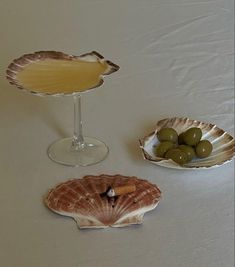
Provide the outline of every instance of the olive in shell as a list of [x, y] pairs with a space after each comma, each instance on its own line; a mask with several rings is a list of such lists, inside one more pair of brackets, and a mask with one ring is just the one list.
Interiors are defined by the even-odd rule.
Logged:
[[156, 156], [164, 158], [162, 157], [164, 157], [166, 152], [170, 149], [174, 147], [174, 144], [173, 143], [168, 141], [164, 141], [157, 145], [155, 152]]
[[195, 151], [193, 147], [186, 145], [179, 145], [177, 148], [186, 153], [188, 158], [188, 161], [190, 161], [194, 158], [196, 154], [195, 155]]
[[194, 146], [198, 144], [201, 139], [202, 135], [202, 133], [201, 129], [196, 127], [193, 127], [189, 129], [183, 134], [183, 139], [184, 143], [190, 146]]
[[179, 164], [182, 165], [188, 162], [188, 157], [186, 153], [177, 148], [175, 148], [168, 150], [166, 153], [165, 158], [170, 159]]
[[164, 128], [160, 129], [157, 133], [157, 137], [160, 142], [167, 141], [171, 142], [176, 143], [178, 139], [178, 135], [176, 131], [172, 128]]
[[196, 153], [197, 157], [202, 158], [208, 157], [211, 153], [213, 149], [213, 147], [211, 143], [209, 143], [211, 142], [207, 140], [203, 140], [199, 142], [196, 147]]

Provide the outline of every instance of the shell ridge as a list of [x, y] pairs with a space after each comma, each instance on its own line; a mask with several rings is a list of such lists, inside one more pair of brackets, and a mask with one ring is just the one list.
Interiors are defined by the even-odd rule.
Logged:
[[[105, 211], [105, 201], [102, 201], [102, 197], [101, 199], [100, 194], [96, 189], [95, 185], [91, 179], [87, 179], [86, 181], [88, 186], [90, 186], [89, 190], [92, 190], [90, 191], [89, 191], [90, 195], [88, 196], [90, 196], [95, 200], [94, 203], [93, 207], [96, 212], [97, 210], [97, 213], [101, 212], [104, 208]], [[93, 189], [96, 193], [95, 198], [94, 197], [91, 193]], [[100, 181], [99, 181], [100, 183], [102, 182]]]
[[229, 152], [233, 152], [235, 148], [235, 144], [233, 143], [231, 144], [226, 144], [222, 146], [215, 149], [213, 149], [212, 157], [215, 153]]
[[[96, 198], [92, 198], [94, 199], [93, 204], [93, 212], [97, 217], [101, 221], [109, 221], [109, 220], [111, 213], [112, 210], [109, 204], [108, 205], [108, 201], [106, 198], [102, 199], [97, 191]], [[90, 178], [92, 177], [86, 176], [88, 177], [84, 177], [84, 182], [91, 184], [92, 184], [92, 178], [94, 181], [94, 177]], [[100, 179], [95, 179], [97, 180], [95, 181], [99, 180], [98, 181], [101, 185], [102, 181], [105, 185], [107, 183], [107, 179], [103, 178]], [[94, 201], [98, 199], [99, 200], [98, 204], [96, 201]], [[102, 214], [102, 216], [99, 215]]]
[[[87, 209], [91, 211], [92, 210], [96, 211], [96, 207], [94, 207], [93, 203], [89, 198], [90, 194], [89, 193], [88, 195], [86, 190], [80, 182], [79, 179], [75, 180], [76, 185], [81, 185], [84, 189], [83, 193], [85, 193], [85, 196], [78, 199], [76, 203], [75, 204], [76, 208], [78, 204], [78, 207], [83, 208], [85, 210]], [[65, 184], [67, 185], [65, 186], [68, 186], [71, 190], [71, 187], [69, 187], [69, 183], [71, 186], [71, 183], [69, 182]]]
[[[139, 200], [142, 198], [146, 195], [151, 193], [151, 196], [153, 196], [153, 194], [157, 189], [157, 187], [155, 191], [155, 188], [150, 186], [150, 185], [147, 181], [143, 180], [140, 181], [146, 186], [141, 188], [139, 186], [140, 182], [136, 184], [137, 187], [136, 194], [133, 194], [133, 193], [129, 195], [129, 198], [126, 198], [126, 200], [122, 202], [121, 203], [121, 199], [118, 204], [120, 204], [115, 207], [117, 209], [115, 210], [119, 217], [127, 211], [129, 207], [133, 205], [133, 203], [138, 203], [139, 207], [141, 207]], [[147, 190], [147, 194], [146, 192]], [[135, 196], [136, 195], [138, 196]]]
[[[141, 208], [142, 206], [140, 202], [141, 198], [145, 196], [146, 195], [148, 195], [142, 191], [139, 191], [139, 196], [137, 195], [132, 201], [132, 199], [130, 196], [129, 202], [129, 204], [127, 200], [124, 204], [125, 204], [127, 205], [123, 205], [121, 206], [120, 204], [121, 207], [117, 212], [120, 218], [121, 217], [128, 211], [128, 210], [133, 204], [137, 205], [138, 208]], [[150, 193], [149, 190], [148, 193]]]
[[154, 209], [159, 203], [158, 202], [153, 205], [150, 205], [141, 209], [136, 212], [136, 210], [128, 214], [123, 215], [120, 219], [115, 222], [115, 226], [116, 225], [122, 224], [122, 221], [124, 221], [128, 218], [132, 218], [138, 216], [139, 216], [141, 220], [141, 222], [145, 213]]
[[[105, 197], [104, 210], [106, 216], [105, 216], [110, 225], [111, 224], [118, 219], [118, 215], [116, 212], [117, 201], [113, 202], [111, 198], [111, 200], [109, 200], [106, 198]], [[118, 186], [124, 182], [125, 180], [125, 178], [120, 176], [121, 175], [110, 176], [112, 175], [102, 175], [102, 177], [108, 184], [108, 186], [112, 186], [113, 187]], [[113, 178], [112, 180], [111, 182], [111, 178]]]

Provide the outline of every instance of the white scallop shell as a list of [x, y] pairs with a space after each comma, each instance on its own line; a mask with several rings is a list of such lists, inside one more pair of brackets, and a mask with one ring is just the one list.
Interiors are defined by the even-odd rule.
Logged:
[[[180, 169], [205, 169], [211, 168], [218, 167], [232, 160], [235, 154], [235, 141], [233, 137], [223, 130], [219, 128], [213, 124], [190, 119], [188, 118], [178, 118], [168, 118], [158, 121], [156, 127], [155, 131], [151, 133], [147, 136], [139, 140], [143, 155], [144, 159], [150, 162], [164, 167]], [[164, 127], [169, 127], [174, 128], [177, 132], [179, 134], [183, 132], [192, 127], [199, 127], [202, 131], [202, 139], [207, 139], [212, 143], [213, 147], [213, 151], [209, 157], [200, 159], [198, 158], [193, 159], [192, 161], [181, 166], [173, 161], [157, 157], [154, 153], [154, 149], [159, 142], [156, 136], [157, 131]]]
[[[123, 227], [132, 224], [139, 224], [143, 222], [143, 217], [144, 213], [153, 209], [157, 206], [161, 196], [161, 192], [157, 186], [145, 180], [134, 177], [130, 177], [119, 175], [103, 175], [97, 176], [88, 175], [80, 179], [72, 179], [62, 183], [50, 190], [45, 199], [45, 203], [49, 209], [61, 215], [68, 216], [74, 218], [80, 228], [105, 228], [110, 226], [113, 227]], [[122, 186], [129, 184], [134, 184], [136, 188], [134, 192], [112, 198], [107, 197], [106, 191], [109, 187]]]

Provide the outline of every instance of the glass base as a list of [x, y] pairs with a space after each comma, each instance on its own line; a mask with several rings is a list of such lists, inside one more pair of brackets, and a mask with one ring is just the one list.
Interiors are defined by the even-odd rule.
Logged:
[[74, 147], [73, 142], [73, 138], [72, 137], [68, 138], [64, 138], [51, 144], [48, 150], [48, 155], [50, 159], [58, 163], [69, 166], [86, 166], [95, 164], [100, 162], [106, 158], [108, 154], [108, 147], [102, 142], [94, 138], [88, 137], [84, 137], [85, 144], [82, 148]]

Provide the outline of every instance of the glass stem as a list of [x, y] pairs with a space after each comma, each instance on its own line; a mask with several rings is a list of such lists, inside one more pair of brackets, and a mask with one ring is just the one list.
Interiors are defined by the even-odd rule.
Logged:
[[83, 149], [85, 145], [84, 139], [82, 131], [82, 126], [81, 107], [81, 95], [79, 94], [74, 96], [74, 132], [73, 137], [72, 148], [76, 150]]

